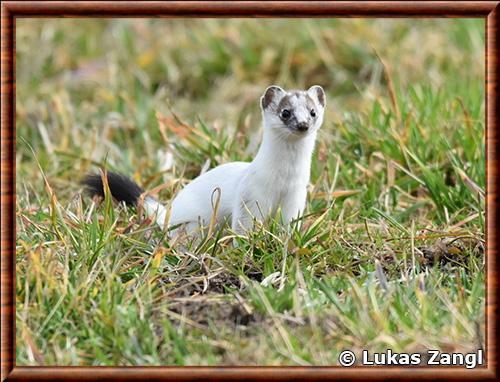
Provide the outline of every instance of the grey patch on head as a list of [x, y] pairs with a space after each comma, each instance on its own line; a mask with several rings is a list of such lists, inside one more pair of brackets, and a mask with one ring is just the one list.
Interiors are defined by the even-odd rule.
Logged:
[[291, 100], [292, 94], [287, 94], [287, 95], [283, 97], [280, 101], [278, 105], [277, 111], [281, 112], [282, 110], [286, 109], [290, 110], [292, 107]]
[[263, 109], [267, 109], [271, 104], [276, 103], [276, 99], [278, 95], [282, 94], [286, 94], [284, 90], [282, 88], [273, 85], [267, 88], [264, 94], [261, 98], [261, 105]]
[[278, 110], [280, 111], [284, 109], [288, 109], [292, 111], [300, 98], [304, 95], [304, 92], [300, 91], [290, 91], [281, 99], [278, 105]]
[[297, 105], [305, 100], [307, 107], [309, 110], [316, 105], [315, 101], [305, 92], [301, 91], [295, 91], [289, 93], [280, 100], [277, 111], [281, 112], [282, 110], [287, 109], [293, 112]]
[[311, 111], [313, 109], [315, 109], [316, 103], [307, 93], [306, 95], [306, 102], [308, 110]]
[[[281, 100], [278, 105], [276, 112], [282, 121], [285, 125], [292, 125], [296, 123], [296, 119], [293, 111], [294, 107], [292, 100], [292, 98], [296, 97], [297, 96], [297, 92], [292, 92], [294, 93], [289, 93], [281, 99]], [[281, 112], [286, 109], [289, 110], [291, 114], [290, 118], [286, 119], [286, 120], [281, 117]]]

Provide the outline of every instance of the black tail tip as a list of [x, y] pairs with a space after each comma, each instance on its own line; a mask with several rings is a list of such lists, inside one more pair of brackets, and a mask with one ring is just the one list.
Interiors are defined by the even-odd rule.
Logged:
[[[107, 180], [111, 194], [117, 201], [124, 202], [128, 205], [132, 206], [136, 205], [139, 197], [145, 191], [133, 181], [122, 174], [111, 172], [106, 172]], [[104, 197], [104, 189], [101, 174], [88, 174], [81, 183], [83, 184], [88, 194], [92, 196], [98, 195], [99, 196]]]

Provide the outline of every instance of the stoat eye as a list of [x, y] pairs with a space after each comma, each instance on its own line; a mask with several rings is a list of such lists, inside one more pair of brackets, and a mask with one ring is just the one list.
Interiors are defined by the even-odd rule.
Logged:
[[289, 110], [287, 109], [283, 109], [281, 113], [281, 117], [284, 119], [288, 119], [289, 118], [291, 114]]
[[311, 109], [310, 113], [311, 117], [314, 117], [312, 118], [316, 117], [316, 113], [314, 109]]

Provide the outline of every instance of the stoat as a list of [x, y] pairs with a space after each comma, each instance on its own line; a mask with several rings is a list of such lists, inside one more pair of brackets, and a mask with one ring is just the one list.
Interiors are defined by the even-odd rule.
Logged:
[[[307, 186], [309, 181], [312, 155], [318, 130], [322, 124], [326, 102], [323, 87], [316, 85], [305, 91], [296, 90], [288, 92], [277, 86], [271, 86], [266, 89], [260, 100], [263, 120], [263, 139], [255, 158], [250, 162], [232, 162], [218, 166], [197, 177], [182, 189], [172, 201], [169, 217], [166, 208], [151, 196], [145, 196], [143, 206], [148, 216], [154, 216], [160, 228], [178, 226], [182, 226], [189, 234], [199, 229], [199, 225], [207, 227], [213, 217], [219, 226], [226, 221], [231, 222], [231, 228], [239, 235], [252, 228], [255, 220], [263, 221], [280, 209], [283, 224], [287, 224], [302, 215], [306, 202]], [[136, 183], [120, 174], [108, 172], [107, 179], [111, 194], [116, 200], [125, 202], [129, 205], [136, 205], [143, 191]], [[83, 182], [91, 194], [104, 195], [101, 174], [90, 174]], [[218, 208], [214, 212], [214, 204], [218, 204]]]

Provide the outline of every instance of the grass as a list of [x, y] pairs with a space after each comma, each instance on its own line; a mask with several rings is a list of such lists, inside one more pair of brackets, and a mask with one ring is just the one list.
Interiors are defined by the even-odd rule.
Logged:
[[[484, 348], [485, 316], [484, 202], [485, 177], [484, 118], [484, 21], [463, 19], [365, 20], [358, 19], [314, 20], [106, 20], [18, 19], [16, 33], [17, 214], [16, 303], [17, 365], [337, 365], [337, 356], [343, 349], [376, 351], [423, 352], [429, 349], [464, 352]], [[320, 84], [327, 90], [327, 111], [314, 156], [306, 212], [301, 229], [289, 232], [270, 220], [233, 246], [229, 230], [216, 231], [180, 250], [138, 211], [114, 204], [109, 196], [100, 204], [81, 194], [80, 178], [101, 166], [128, 174], [149, 190], [159, 186], [158, 197], [165, 202], [203, 169], [234, 160], [251, 160], [261, 136], [258, 97], [272, 82], [289, 89]]]

